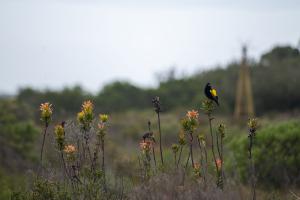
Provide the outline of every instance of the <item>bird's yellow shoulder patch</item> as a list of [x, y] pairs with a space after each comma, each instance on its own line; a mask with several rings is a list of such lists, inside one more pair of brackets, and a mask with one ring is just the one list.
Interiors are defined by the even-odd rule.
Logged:
[[215, 89], [211, 89], [210, 92], [212, 95], [212, 96], [216, 97], [217, 95], [217, 91]]

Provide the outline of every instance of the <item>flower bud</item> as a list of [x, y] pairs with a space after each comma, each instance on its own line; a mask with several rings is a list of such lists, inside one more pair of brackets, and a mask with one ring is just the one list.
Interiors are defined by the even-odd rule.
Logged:
[[56, 125], [54, 130], [55, 136], [55, 137], [59, 150], [62, 150], [64, 145], [65, 138], [65, 134], [64, 129], [62, 125]]
[[224, 124], [219, 124], [218, 128], [218, 132], [223, 139], [225, 136], [225, 130], [226, 128]]
[[258, 120], [257, 118], [252, 118], [248, 120], [248, 127], [251, 134], [254, 134], [258, 128], [259, 125]]
[[206, 114], [211, 114], [215, 107], [214, 106], [213, 101], [206, 99], [202, 102], [202, 109], [204, 110]]
[[171, 148], [174, 154], [176, 154], [178, 151], [179, 150], [179, 146], [176, 144], [172, 144]]
[[53, 113], [52, 104], [51, 104], [48, 102], [44, 103], [43, 102], [40, 106], [41, 115], [41, 119], [46, 125], [47, 127], [49, 123], [50, 123], [52, 114]]
[[99, 117], [100, 121], [104, 123], [108, 121], [108, 115], [106, 114], [100, 114]]

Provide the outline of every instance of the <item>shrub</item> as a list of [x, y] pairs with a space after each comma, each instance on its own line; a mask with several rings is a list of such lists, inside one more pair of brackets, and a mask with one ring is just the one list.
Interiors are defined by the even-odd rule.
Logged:
[[[300, 125], [299, 121], [288, 121], [290, 122], [285, 122], [275, 125], [271, 125], [257, 132], [254, 140], [253, 155], [257, 178], [258, 180], [258, 184], [269, 187], [277, 187], [284, 186], [288, 184], [300, 185], [300, 176], [299, 172], [300, 160], [300, 156], [298, 152], [300, 152]], [[233, 156], [229, 164], [231, 169], [237, 169], [238, 174], [243, 181], [246, 181], [248, 176], [248, 153], [247, 155], [248, 141], [244, 134], [243, 136], [235, 139], [231, 142], [230, 147], [233, 151]]]
[[26, 106], [16, 101], [12, 100], [4, 100], [0, 102], [0, 161], [2, 165], [3, 169], [14, 170], [19, 171], [25, 164], [27, 165], [26, 161], [34, 157], [34, 144], [36, 139], [38, 135], [38, 130], [32, 121], [28, 120], [31, 116]]

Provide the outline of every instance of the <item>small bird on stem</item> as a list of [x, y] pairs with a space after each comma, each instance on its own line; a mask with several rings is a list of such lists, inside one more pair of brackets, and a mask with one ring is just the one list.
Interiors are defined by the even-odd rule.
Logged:
[[211, 84], [209, 83], [207, 83], [205, 87], [204, 92], [207, 98], [211, 100], [216, 102], [216, 103], [219, 107], [218, 97], [216, 89], [212, 88]]
[[146, 139], [148, 139], [154, 142], [155, 143], [156, 142], [152, 131], [148, 131], [150, 132], [146, 132], [143, 136], [143, 141], [145, 142]]

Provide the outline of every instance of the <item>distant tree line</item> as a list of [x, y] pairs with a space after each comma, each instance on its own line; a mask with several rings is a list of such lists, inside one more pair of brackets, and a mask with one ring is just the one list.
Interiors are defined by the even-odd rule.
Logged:
[[[203, 88], [206, 83], [210, 82], [218, 89], [221, 107], [220, 112], [229, 114], [233, 113], [235, 100], [235, 96], [239, 65], [236, 61], [223, 68], [217, 68], [198, 73], [188, 77], [180, 78], [171, 78], [162, 80], [157, 88], [141, 88], [126, 82], [114, 82], [105, 86], [100, 92], [94, 95], [85, 91], [79, 86], [68, 88], [58, 91], [47, 90], [41, 91], [29, 88], [24, 88], [20, 90], [17, 96], [17, 100], [27, 105], [35, 110], [41, 102], [49, 101], [54, 105], [57, 115], [73, 115], [77, 112], [82, 102], [86, 99], [92, 99], [97, 106], [98, 112], [120, 112], [132, 109], [145, 109], [151, 107], [151, 98], [155, 96], [160, 96], [165, 111], [180, 107], [189, 108], [196, 108], [204, 97], [203, 92]], [[261, 56], [260, 61], [252, 61], [249, 63], [250, 67], [256, 114], [260, 115], [270, 112], [289, 112], [300, 108], [300, 94], [299, 90], [300, 86], [300, 55], [299, 50], [288, 46], [274, 47], [271, 51]]]

